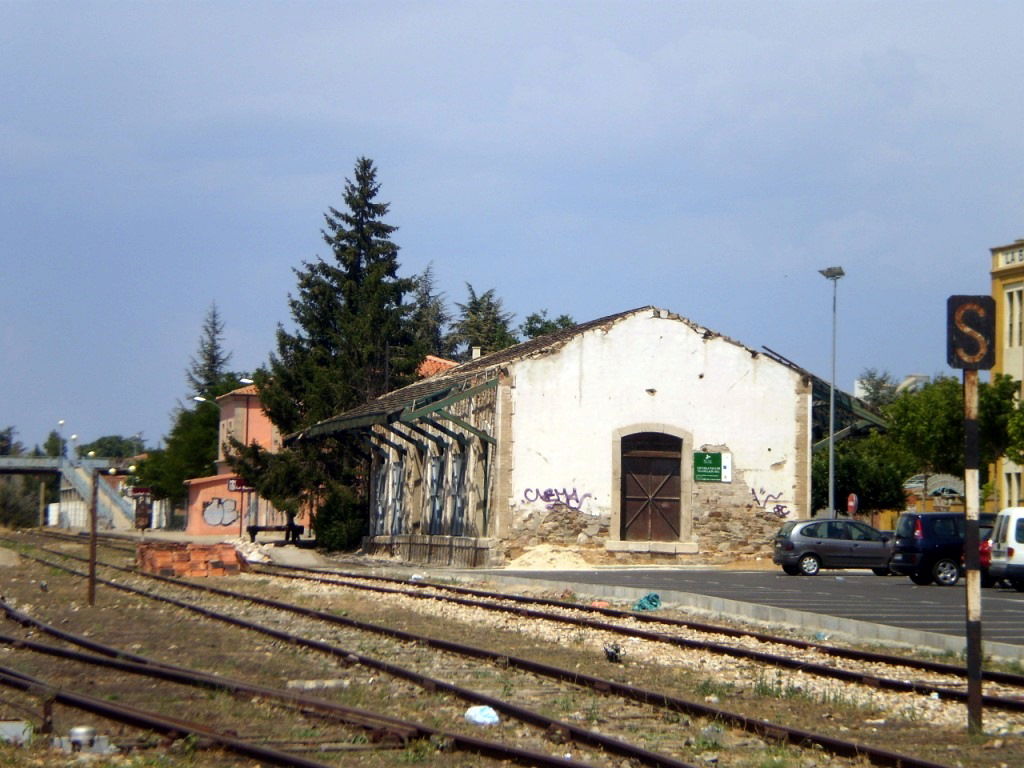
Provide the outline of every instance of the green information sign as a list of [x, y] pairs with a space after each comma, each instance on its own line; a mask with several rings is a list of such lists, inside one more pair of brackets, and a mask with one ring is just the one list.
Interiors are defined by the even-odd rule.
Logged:
[[696, 482], [731, 482], [731, 454], [711, 452], [693, 452], [693, 477]]

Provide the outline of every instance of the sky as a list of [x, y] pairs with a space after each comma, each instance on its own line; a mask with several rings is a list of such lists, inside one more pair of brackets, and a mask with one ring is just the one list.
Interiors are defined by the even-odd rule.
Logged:
[[[990, 248], [1024, 238], [1024, 46], [1024, 4], [1003, 2], [676, 2], [607, 1], [224, 2], [61, 2], [0, 0], [0, 422], [30, 449], [55, 429], [84, 443], [105, 435], [141, 435], [150, 447], [166, 438], [176, 406], [192, 405], [185, 375], [211, 305], [220, 312], [231, 369], [247, 372], [267, 363], [279, 324], [292, 328], [287, 301], [301, 263], [330, 255], [321, 237], [324, 211], [337, 206], [359, 156], [374, 160], [404, 276], [431, 268], [450, 305], [492, 288], [519, 322], [538, 309], [584, 321], [648, 304], [669, 309], [753, 348], [768, 347], [823, 378], [831, 378], [833, 286], [836, 290], [836, 384], [847, 391], [867, 367], [894, 375], [946, 373], [946, 304], [949, 295], [989, 293]], [[833, 265], [847, 273], [835, 286], [818, 272]]]

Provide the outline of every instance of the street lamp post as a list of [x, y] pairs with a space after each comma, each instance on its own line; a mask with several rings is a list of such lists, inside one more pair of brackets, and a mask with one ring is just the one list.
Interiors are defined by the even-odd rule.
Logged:
[[828, 495], [829, 517], [836, 517], [834, 473], [834, 434], [835, 404], [836, 352], [836, 324], [837, 284], [839, 279], [845, 275], [844, 270], [838, 266], [819, 270], [820, 274], [833, 283], [831, 374], [829, 407], [828, 480]]

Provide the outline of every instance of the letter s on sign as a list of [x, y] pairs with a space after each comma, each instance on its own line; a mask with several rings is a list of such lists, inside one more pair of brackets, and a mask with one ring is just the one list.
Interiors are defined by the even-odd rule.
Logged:
[[948, 339], [947, 362], [951, 367], [972, 370], [987, 370], [994, 366], [995, 303], [991, 296], [953, 296], [948, 299], [947, 310], [947, 335]]
[[955, 323], [957, 330], [973, 339], [977, 345], [977, 351], [973, 354], [969, 354], [961, 347], [957, 347], [957, 355], [966, 363], [975, 364], [986, 355], [989, 347], [988, 342], [983, 335], [965, 322], [965, 316], [966, 312], [972, 312], [984, 319], [986, 311], [976, 304], [963, 304], [957, 308], [955, 315]]

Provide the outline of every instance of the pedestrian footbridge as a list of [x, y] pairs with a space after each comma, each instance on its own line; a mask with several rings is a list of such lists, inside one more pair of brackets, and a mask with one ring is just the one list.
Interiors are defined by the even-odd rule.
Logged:
[[89, 508], [92, 502], [94, 483], [96, 488], [97, 524], [100, 529], [130, 530], [134, 527], [135, 517], [134, 504], [120, 493], [119, 488], [107, 482], [105, 478], [111, 468], [117, 466], [117, 460], [97, 458], [79, 459], [69, 459], [61, 457], [21, 457], [1, 456], [0, 461], [0, 474], [25, 474], [34, 475], [59, 474], [61, 481], [58, 520], [47, 520], [48, 524], [64, 527], [88, 527]]

